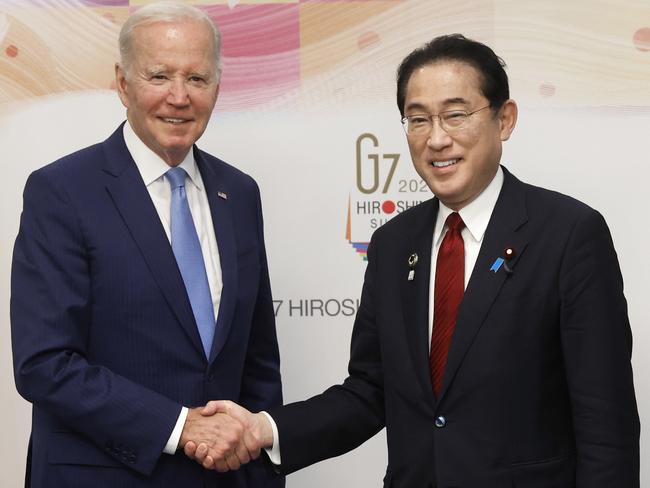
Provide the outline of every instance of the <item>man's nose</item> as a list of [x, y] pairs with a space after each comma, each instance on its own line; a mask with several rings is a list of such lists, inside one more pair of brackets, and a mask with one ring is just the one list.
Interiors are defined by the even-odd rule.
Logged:
[[175, 105], [185, 105], [189, 103], [189, 94], [184, 80], [180, 79], [175, 79], [171, 82], [168, 98], [168, 103]]
[[433, 117], [430, 131], [428, 136], [427, 143], [430, 147], [437, 150], [446, 147], [452, 143], [452, 139], [448, 133], [443, 128], [438, 117]]

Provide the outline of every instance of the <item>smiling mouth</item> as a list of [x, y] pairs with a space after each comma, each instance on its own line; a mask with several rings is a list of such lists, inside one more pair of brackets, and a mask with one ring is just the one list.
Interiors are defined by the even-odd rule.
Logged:
[[176, 125], [188, 122], [190, 121], [186, 119], [175, 118], [165, 117], [161, 117], [161, 118], [164, 122]]
[[453, 159], [441, 161], [431, 161], [431, 163], [430, 164], [436, 168], [443, 168], [451, 166], [458, 163], [459, 159], [460, 158], [455, 158], [457, 159]]

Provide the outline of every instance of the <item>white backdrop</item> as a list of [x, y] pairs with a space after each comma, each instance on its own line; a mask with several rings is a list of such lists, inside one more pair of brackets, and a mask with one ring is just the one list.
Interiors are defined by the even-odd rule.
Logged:
[[[408, 43], [387, 51], [378, 49], [341, 63], [330, 71], [307, 79], [298, 90], [285, 92], [284, 98], [248, 111], [227, 110], [228, 98], [219, 102], [211, 123], [198, 145], [253, 175], [261, 185], [272, 286], [278, 309], [277, 320], [286, 401], [302, 400], [345, 378], [352, 321], [351, 307], [359, 297], [365, 263], [346, 238], [348, 206], [364, 201], [410, 202], [431, 197], [408, 183], [418, 177], [412, 169], [393, 99], [393, 77], [396, 64], [409, 50], [440, 32], [391, 27], [387, 18], [379, 16], [375, 30], [387, 38], [408, 37]], [[650, 484], [650, 443], [650, 428], [644, 420], [650, 417], [650, 313], [646, 304], [650, 263], [646, 249], [650, 240], [648, 195], [650, 140], [650, 54], [644, 58], [646, 65], [640, 68], [632, 54], [603, 61], [605, 68], [614, 62], [619, 78], [584, 61], [584, 45], [544, 43], [530, 33], [510, 30], [497, 22], [486, 28], [479, 19], [461, 20], [445, 26], [487, 40], [508, 62], [513, 96], [520, 104], [520, 119], [511, 140], [506, 143], [503, 163], [522, 180], [575, 196], [601, 211], [610, 225], [623, 273], [634, 337], [633, 361], [638, 404], [642, 422], [642, 487]], [[0, 486], [21, 487], [30, 421], [30, 406], [18, 396], [13, 385], [8, 312], [11, 250], [18, 226], [23, 185], [29, 172], [71, 151], [104, 139], [125, 116], [115, 93], [109, 90], [79, 90], [0, 104], [0, 143], [3, 189], [0, 193], [0, 383], [2, 430], [5, 434], [0, 453], [5, 463], [0, 473]], [[383, 432], [352, 453], [306, 469], [288, 477], [288, 488], [346, 486], [365, 488], [380, 486], [386, 462], [385, 441]], [[368, 187], [373, 156], [378, 153], [380, 189], [366, 196], [357, 188], [357, 138], [366, 132], [377, 137], [377, 148], [366, 138], [361, 145], [362, 182]], [[352, 215], [352, 240], [360, 240], [371, 232], [371, 218], [389, 218], [382, 212], [373, 217]], [[402, 18], [426, 14], [428, 0], [404, 2]], [[609, 2], [575, 3], [597, 10], [601, 23], [607, 21]], [[387, 194], [381, 193], [392, 161], [382, 154], [400, 154]], [[618, 40], [599, 46], [607, 37], [592, 37], [597, 62]], [[549, 84], [530, 67], [545, 63], [555, 83]], [[556, 19], [539, 3], [538, 18]], [[538, 54], [534, 59], [521, 52], [533, 43]], [[495, 2], [500, 9], [512, 8], [514, 2]], [[567, 32], [557, 29], [555, 38], [562, 41]], [[645, 14], [650, 9], [630, 1]]]

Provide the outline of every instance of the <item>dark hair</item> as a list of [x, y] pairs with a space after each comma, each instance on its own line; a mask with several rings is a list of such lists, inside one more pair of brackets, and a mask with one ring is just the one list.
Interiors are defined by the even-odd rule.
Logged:
[[401, 63], [397, 72], [397, 104], [403, 117], [406, 94], [406, 86], [413, 72], [420, 67], [440, 61], [458, 61], [468, 64], [477, 70], [481, 78], [481, 92], [488, 100], [493, 110], [502, 106], [505, 101], [509, 99], [509, 88], [507, 75], [505, 71], [505, 62], [495, 54], [493, 50], [484, 44], [467, 38], [460, 34], [451, 34], [437, 37], [423, 46], [412, 51]]

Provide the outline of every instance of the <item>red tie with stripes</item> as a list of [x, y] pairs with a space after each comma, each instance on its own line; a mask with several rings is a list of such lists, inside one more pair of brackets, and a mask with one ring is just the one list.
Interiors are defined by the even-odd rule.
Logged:
[[464, 293], [464, 244], [461, 233], [465, 225], [458, 213], [454, 212], [448, 216], [446, 223], [448, 230], [441, 244], [437, 258], [434, 297], [434, 316], [431, 343], [430, 364], [432, 384], [437, 397], [440, 392], [441, 386], [449, 348], [456, 324], [458, 309]]

